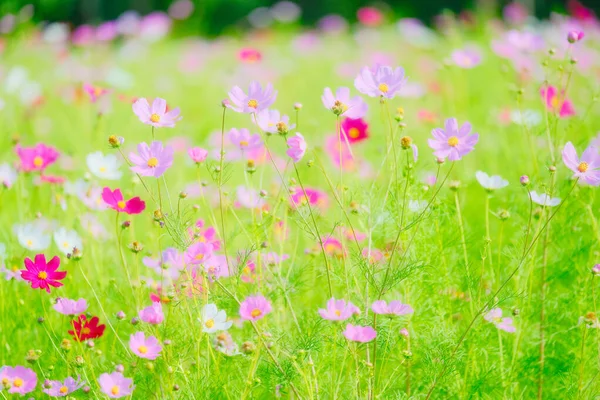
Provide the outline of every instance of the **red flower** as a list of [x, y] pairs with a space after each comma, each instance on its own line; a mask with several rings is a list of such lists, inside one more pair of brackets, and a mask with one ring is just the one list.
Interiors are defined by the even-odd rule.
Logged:
[[25, 280], [31, 282], [31, 287], [35, 289], [36, 288], [44, 289], [50, 294], [50, 286], [57, 287], [63, 286], [63, 284], [57, 281], [64, 279], [68, 273], [65, 271], [58, 272], [57, 270], [60, 265], [60, 258], [57, 256], [54, 257], [47, 263], [44, 254], [39, 254], [35, 256], [35, 261], [33, 261], [29, 258], [25, 258], [24, 263], [26, 270], [21, 270], [21, 277]]
[[368, 132], [368, 123], [361, 118], [357, 119], [345, 118], [341, 124], [341, 134], [346, 136], [349, 143], [356, 143], [365, 140], [369, 137]]
[[72, 321], [73, 330], [68, 331], [69, 334], [73, 336], [74, 339], [81, 342], [85, 340], [98, 338], [102, 336], [104, 332], [106, 326], [104, 324], [98, 325], [99, 320], [98, 317], [94, 317], [87, 321], [86, 315], [82, 314], [77, 319]]
[[102, 198], [105, 203], [111, 208], [119, 212], [124, 212], [128, 214], [138, 214], [142, 212], [145, 208], [145, 202], [140, 199], [139, 197], [135, 197], [124, 202], [124, 198], [120, 189], [116, 189], [112, 192], [110, 188], [104, 187], [102, 194]]

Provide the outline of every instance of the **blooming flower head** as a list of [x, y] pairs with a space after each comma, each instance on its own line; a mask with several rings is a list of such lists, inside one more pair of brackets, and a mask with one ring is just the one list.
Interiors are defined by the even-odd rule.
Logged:
[[141, 98], [133, 103], [132, 108], [134, 113], [139, 119], [139, 120], [145, 124], [151, 125], [154, 127], [175, 127], [176, 122], [180, 120], [180, 109], [176, 108], [171, 110], [167, 110], [167, 101], [161, 98], [155, 98], [151, 107], [146, 98]]
[[545, 193], [538, 194], [536, 191], [530, 191], [531, 200], [538, 205], [552, 207], [556, 206], [560, 203], [561, 199], [559, 198], [553, 198], [549, 196]]
[[33, 222], [24, 224], [18, 224], [13, 227], [15, 233], [20, 244], [26, 249], [34, 251], [42, 251], [49, 247], [51, 241], [51, 237], [41, 225], [40, 221], [38, 220]]
[[205, 261], [203, 265], [208, 277], [211, 282], [220, 277], [226, 277], [230, 275], [226, 256], [214, 254]]
[[0, 164], [0, 186], [3, 186], [8, 189], [13, 185], [17, 178], [17, 172], [11, 165], [7, 163], [2, 163], [4, 164]]
[[155, 360], [160, 354], [162, 347], [159, 343], [158, 339], [154, 336], [150, 336], [146, 338], [144, 332], [136, 332], [130, 336], [129, 346], [133, 353], [142, 358], [151, 360]]
[[201, 319], [202, 327], [202, 331], [206, 333], [214, 333], [218, 331], [223, 331], [229, 329], [233, 323], [231, 321], [227, 321], [227, 316], [225, 310], [218, 310], [216, 304], [208, 304], [203, 307], [202, 312]]
[[26, 270], [21, 270], [21, 277], [25, 280], [30, 282], [33, 289], [37, 288], [44, 289], [50, 294], [50, 286], [55, 287], [60, 287], [64, 285], [58, 281], [65, 278], [67, 274], [67, 271], [56, 271], [60, 265], [60, 258], [57, 256], [54, 257], [47, 263], [44, 254], [39, 254], [35, 256], [35, 261], [33, 261], [29, 258], [25, 258], [24, 262]]
[[326, 193], [316, 189], [308, 187], [304, 187], [304, 191], [299, 187], [294, 187], [291, 196], [291, 204], [294, 209], [300, 206], [304, 205], [308, 202], [311, 206], [315, 206], [323, 209], [327, 208], [328, 204], [328, 198]]
[[352, 303], [350, 301], [346, 302], [345, 300], [341, 299], [337, 300], [333, 297], [327, 301], [326, 309], [320, 309], [318, 310], [321, 317], [327, 320], [343, 321], [355, 315], [360, 314], [360, 310]]
[[29, 148], [23, 147], [19, 144], [15, 145], [15, 150], [20, 160], [20, 164], [19, 169], [24, 172], [39, 171], [43, 171], [57, 160], [60, 154], [55, 148], [41, 143]]
[[445, 130], [440, 128], [434, 128], [432, 131], [433, 139], [428, 139], [429, 146], [434, 150], [434, 155], [439, 158], [443, 159], [447, 158], [451, 161], [455, 161], [459, 160], [465, 155], [472, 151], [479, 138], [478, 134], [471, 134], [471, 124], [467, 121], [459, 128], [456, 118], [448, 118], [445, 123]]
[[85, 299], [81, 298], [78, 300], [73, 300], [65, 298], [57, 298], [55, 303], [53, 306], [54, 309], [61, 314], [66, 315], [76, 315], [84, 313], [87, 309], [88, 305]]
[[263, 318], [264, 316], [272, 311], [271, 303], [262, 295], [248, 296], [241, 304], [239, 312], [242, 319], [247, 320], [256, 321]]
[[247, 95], [239, 86], [234, 86], [229, 93], [230, 104], [227, 106], [237, 112], [244, 113], [258, 113], [265, 109], [269, 108], [274, 102], [277, 95], [277, 91], [274, 91], [271, 83], [268, 83], [264, 89], [264, 91], [259, 82], [255, 81], [250, 83]]
[[399, 301], [395, 300], [389, 302], [389, 304], [382, 300], [377, 300], [372, 305], [372, 309], [374, 313], [379, 314], [390, 314], [399, 316], [400, 315], [412, 314], [414, 312], [413, 308], [409, 305], [403, 304]]
[[166, 170], [172, 166], [174, 154], [174, 150], [172, 146], [165, 146], [164, 149], [161, 141], [153, 141], [150, 146], [144, 142], [138, 144], [138, 154], [130, 153], [129, 157], [133, 165], [131, 168], [132, 171], [142, 176], [152, 176], [157, 178], [163, 175]]
[[306, 142], [302, 134], [296, 132], [295, 136], [288, 138], [287, 142], [288, 148], [286, 154], [297, 164], [304, 156], [306, 152], [307, 146]]
[[363, 7], [357, 10], [357, 17], [360, 23], [366, 26], [371, 27], [378, 26], [383, 22], [384, 14], [378, 9], [374, 7]]
[[346, 117], [356, 119], [364, 117], [368, 109], [367, 105], [360, 96], [350, 97], [350, 89], [346, 87], [341, 87], [336, 90], [335, 97], [333, 94], [331, 89], [327, 86], [321, 98], [323, 104], [327, 109], [332, 111], [335, 115], [342, 115]]
[[25, 394], [34, 391], [37, 384], [37, 376], [33, 370], [20, 366], [13, 367], [7, 366], [3, 366], [0, 370], [0, 377], [1, 389], [8, 389], [8, 393], [24, 395]]
[[471, 48], [467, 48], [465, 49], [458, 49], [452, 52], [451, 57], [454, 64], [461, 68], [468, 69], [478, 66], [481, 62], [482, 57], [480, 52], [478, 50]]
[[95, 316], [88, 320], [85, 314], [81, 314], [78, 318], [72, 321], [73, 330], [68, 331], [69, 334], [72, 335], [75, 340], [81, 342], [90, 339], [94, 339], [98, 338], [102, 336], [107, 325], [99, 324], [99, 318]]
[[592, 268], [592, 273], [597, 276], [600, 276], [600, 264], [595, 264]]
[[290, 130], [295, 128], [295, 124], [290, 124], [288, 115], [280, 115], [280, 112], [277, 110], [266, 109], [256, 114], [254, 123], [255, 122], [263, 132], [274, 134], [287, 134]]
[[356, 119], [348, 118], [344, 118], [341, 123], [341, 134], [343, 134], [349, 143], [357, 143], [365, 140], [369, 137], [368, 128], [369, 127], [367, 122], [361, 118]]
[[256, 149], [262, 147], [262, 140], [259, 134], [250, 134], [249, 130], [244, 128], [240, 129], [232, 128], [229, 132], [227, 136], [231, 143], [237, 147], [240, 151], [246, 151]]
[[124, 212], [128, 214], [140, 214], [145, 208], [145, 202], [140, 199], [139, 197], [135, 197], [125, 201], [120, 189], [115, 189], [113, 192], [109, 187], [104, 187], [102, 194], [102, 198], [105, 203], [111, 208], [119, 212]]
[[201, 264], [205, 262], [212, 256], [214, 248], [212, 244], [204, 242], [197, 242], [191, 244], [187, 249], [184, 256], [186, 264], [196, 265]]
[[540, 92], [541, 96], [548, 110], [558, 114], [559, 118], [567, 118], [572, 116], [576, 114], [575, 110], [572, 103], [566, 96], [565, 92], [559, 92], [557, 88], [553, 86], [548, 85], [541, 87]]
[[355, 86], [358, 91], [371, 97], [382, 97], [392, 99], [400, 90], [406, 81], [403, 67], [398, 67], [395, 69], [389, 66], [378, 66], [375, 72], [368, 67], [364, 67], [357, 76], [354, 82]]
[[237, 55], [239, 60], [245, 63], [249, 63], [250, 64], [258, 62], [262, 59], [262, 55], [260, 51], [257, 49], [249, 47], [245, 47], [245, 48], [240, 49]]
[[476, 171], [475, 175], [477, 180], [483, 188], [490, 192], [499, 189], [506, 187], [508, 185], [508, 181], [497, 175], [490, 176], [484, 172], [480, 171]]
[[377, 337], [377, 333], [372, 327], [368, 326], [355, 326], [351, 324], [347, 324], [345, 331], [344, 330], [343, 335], [349, 340], [357, 342], [366, 343], [371, 341]]
[[43, 391], [45, 393], [52, 397], [63, 397], [79, 389], [84, 386], [85, 382], [81, 381], [79, 375], [76, 380], [72, 377], [67, 377], [63, 382], [55, 380], [51, 380], [45, 383]]
[[498, 329], [511, 333], [517, 332], [515, 327], [514, 327], [512, 318], [502, 318], [502, 309], [498, 308], [494, 308], [487, 313], [484, 317], [486, 321], [494, 323]]
[[159, 302], [153, 302], [153, 304], [139, 311], [139, 316], [142, 321], [151, 324], [160, 324], [164, 319], [164, 314], [162, 308], [162, 304]]
[[84, 83], [83, 85], [83, 89], [90, 98], [91, 102], [94, 103], [101, 97], [107, 93], [109, 92], [109, 90], [105, 88], [98, 86], [93, 85], [89, 83]]
[[92, 174], [98, 178], [110, 180], [119, 180], [123, 174], [119, 169], [121, 162], [114, 154], [109, 154], [105, 155], [100, 151], [99, 151], [88, 154], [86, 158], [87, 165]]
[[188, 150], [188, 154], [190, 158], [194, 163], [199, 164], [200, 164], [205, 161], [208, 155], [208, 151], [202, 148], [198, 147], [193, 147]]
[[580, 159], [572, 143], [568, 142], [565, 146], [562, 153], [563, 161], [567, 167], [574, 172], [573, 178], [578, 178], [589, 185], [596, 186], [600, 185], [600, 156], [598, 153], [598, 149], [592, 146], [587, 146]]
[[129, 378], [125, 378], [120, 372], [114, 372], [110, 374], [106, 373], [101, 374], [98, 379], [100, 386], [102, 392], [110, 398], [119, 398], [128, 396], [132, 393], [134, 389], [133, 380]]
[[54, 239], [55, 243], [61, 252], [66, 255], [72, 254], [75, 248], [79, 250], [79, 251], [83, 250], [82, 240], [75, 230], [68, 230], [64, 228], [61, 228], [54, 232]]

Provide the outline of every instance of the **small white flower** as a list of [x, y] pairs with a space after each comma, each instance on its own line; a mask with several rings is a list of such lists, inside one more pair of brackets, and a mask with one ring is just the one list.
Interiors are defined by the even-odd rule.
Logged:
[[28, 82], [28, 72], [24, 67], [20, 66], [15, 66], [8, 72], [4, 80], [5, 91], [12, 94], [17, 92], [23, 86]]
[[536, 126], [540, 124], [542, 120], [542, 115], [538, 111], [527, 109], [522, 112], [519, 110], [512, 111], [510, 115], [512, 122], [518, 125], [523, 125], [528, 127], [532, 127]]
[[203, 332], [210, 333], [214, 333], [218, 331], [226, 330], [230, 328], [233, 322], [227, 320], [226, 312], [223, 310], [218, 310], [216, 305], [211, 303], [204, 306], [202, 310], [202, 315], [201, 319]]
[[531, 191], [530, 193], [531, 199], [533, 202], [539, 205], [553, 207], [559, 205], [561, 200], [560, 198], [552, 198], [545, 193], [539, 194], [535, 191]]
[[23, 224], [17, 224], [12, 228], [17, 236], [19, 243], [26, 249], [36, 251], [42, 251], [49, 247], [51, 241], [51, 237], [41, 225], [39, 221], [35, 221], [35, 222]]
[[476, 178], [482, 187], [489, 191], [500, 189], [505, 187], [510, 183], [498, 175], [490, 176], [484, 172], [480, 171], [476, 171]]
[[411, 212], [416, 213], [421, 213], [427, 206], [428, 202], [424, 200], [418, 201], [420, 200], [410, 200], [408, 204], [408, 207]]
[[17, 172], [11, 165], [7, 163], [2, 163], [4, 164], [0, 164], [0, 185], [4, 186], [9, 189], [17, 179]]
[[92, 174], [101, 179], [114, 180], [121, 179], [122, 173], [119, 169], [121, 163], [114, 154], [109, 154], [105, 155], [100, 151], [88, 154], [86, 159], [87, 165]]
[[70, 253], [73, 253], [73, 249], [76, 248], [81, 251], [83, 248], [81, 239], [77, 232], [73, 230], [68, 230], [65, 228], [59, 228], [54, 234], [54, 239], [55, 243], [61, 252], [66, 255]]

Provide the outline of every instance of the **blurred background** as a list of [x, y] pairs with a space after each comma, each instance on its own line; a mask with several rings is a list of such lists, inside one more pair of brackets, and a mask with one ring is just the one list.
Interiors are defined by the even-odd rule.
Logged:
[[[498, 14], [509, 1], [479, 0], [435, 0], [413, 1], [323, 0], [280, 1], [276, 0], [0, 0], [0, 15], [15, 14], [27, 6], [33, 13], [33, 21], [38, 22], [67, 22], [74, 26], [86, 24], [96, 25], [106, 21], [114, 20], [128, 10], [134, 10], [143, 16], [156, 11], [168, 13], [173, 19], [181, 20], [176, 29], [187, 34], [218, 35], [229, 31], [251, 27], [260, 28], [269, 26], [274, 23], [290, 23], [306, 25], [315, 25], [325, 15], [336, 14], [351, 22], [357, 19], [356, 10], [366, 6], [378, 8], [389, 18], [411, 17], [418, 18], [428, 24], [432, 23], [435, 16], [446, 10], [456, 13], [464, 13], [475, 8]], [[564, 12], [573, 7], [575, 3], [583, 5], [598, 14], [600, 10], [600, 0], [563, 1], [557, 0], [524, 0], [520, 2], [528, 9], [530, 14], [544, 19], [554, 11]]]

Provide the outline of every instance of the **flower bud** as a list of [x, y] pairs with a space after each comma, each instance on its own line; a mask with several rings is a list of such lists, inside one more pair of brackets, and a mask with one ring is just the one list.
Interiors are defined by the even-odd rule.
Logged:
[[401, 146], [403, 149], [407, 149], [411, 148], [412, 142], [413, 142], [412, 138], [408, 136], [405, 136], [401, 138], [400, 143], [401, 141]]
[[295, 110], [301, 110], [303, 106], [301, 103], [298, 102], [293, 104], [295, 105], [293, 106]]
[[524, 175], [520, 177], [520, 182], [522, 186], [528, 186], [530, 184], [530, 180], [528, 176], [526, 175]]
[[108, 139], [109, 146], [112, 148], [118, 148], [124, 143], [124, 139], [123, 137], [119, 137], [115, 135], [111, 135]]
[[567, 38], [568, 42], [572, 44], [577, 42], [583, 39], [584, 35], [584, 32], [580, 31], [570, 31], [569, 33], [568, 31]]

